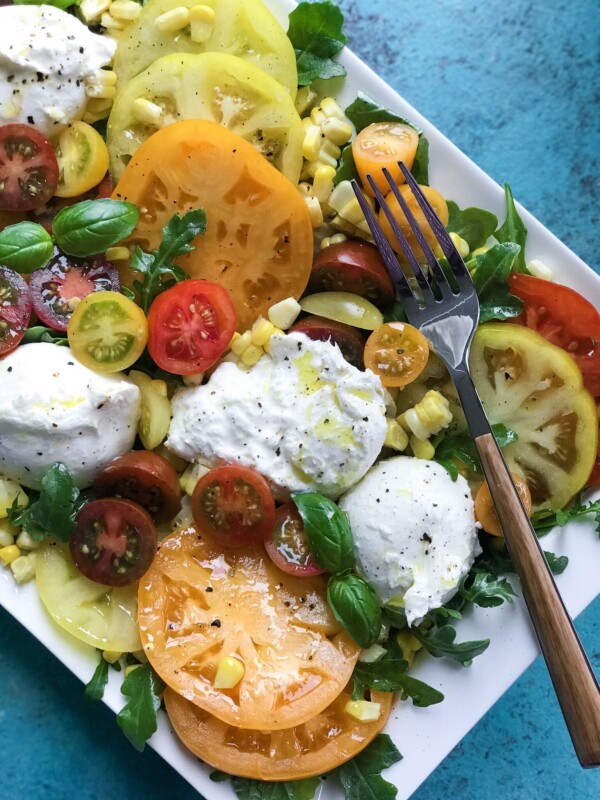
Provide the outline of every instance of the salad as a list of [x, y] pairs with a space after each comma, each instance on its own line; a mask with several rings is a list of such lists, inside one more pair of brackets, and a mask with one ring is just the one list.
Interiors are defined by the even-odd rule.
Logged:
[[[582, 487], [597, 478], [598, 314], [580, 295], [550, 282], [547, 267], [525, 258], [526, 232], [507, 188], [506, 221], [480, 209], [461, 209], [427, 185], [427, 140], [413, 125], [361, 95], [345, 110], [310, 85], [343, 72], [333, 57], [344, 43], [339, 14], [331, 3], [303, 4], [291, 15], [288, 37], [259, 2], [180, 5], [115, 1], [104, 8], [83, 2], [74, 15], [49, 6], [2, 8], [24, 40], [25, 58], [8, 62], [4, 85], [24, 87], [2, 99], [1, 271], [0, 462], [4, 500], [0, 557], [19, 583], [34, 579], [50, 616], [102, 654], [87, 693], [100, 698], [110, 665], [124, 670], [123, 693], [129, 698], [117, 721], [139, 749], [153, 732], [161, 699], [182, 742], [220, 773], [232, 774], [239, 794], [255, 781], [285, 781], [299, 797], [314, 793], [318, 776], [335, 768], [346, 786], [368, 756], [377, 773], [400, 756], [382, 731], [396, 692], [421, 707], [442, 701], [442, 694], [408, 674], [418, 650], [467, 664], [487, 647], [487, 640], [457, 643], [454, 624], [469, 603], [490, 607], [511, 600], [510, 565], [453, 388], [421, 333], [406, 325], [347, 180], [403, 159], [422, 183], [471, 268], [480, 295], [483, 323], [473, 347], [473, 372], [488, 412], [540, 531], [598, 511], [577, 499]], [[310, 33], [325, 22], [330, 28], [327, 47]], [[55, 67], [50, 55], [63, 45], [66, 66]], [[42, 28], [54, 42], [50, 54], [36, 35]], [[557, 572], [565, 563], [547, 554]], [[249, 20], [260, 23], [261, 43]]]

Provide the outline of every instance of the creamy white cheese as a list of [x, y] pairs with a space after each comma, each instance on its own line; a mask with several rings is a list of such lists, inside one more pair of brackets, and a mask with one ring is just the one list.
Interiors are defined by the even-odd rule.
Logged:
[[277, 497], [284, 500], [293, 491], [316, 491], [335, 498], [361, 478], [379, 455], [386, 433], [384, 394], [379, 378], [369, 371], [361, 372], [344, 359], [338, 347], [328, 342], [313, 341], [301, 333], [272, 337], [270, 351], [253, 368], [243, 372], [236, 364], [225, 362], [218, 367], [206, 385], [178, 390], [172, 399], [173, 417], [166, 446], [189, 461], [200, 461], [212, 466], [221, 463], [237, 463], [254, 468], [269, 480]]
[[30, 123], [48, 136], [52, 136], [73, 120], [82, 116], [86, 105], [85, 78], [112, 61], [116, 47], [116, 41], [93, 33], [77, 18], [55, 7], [44, 5], [14, 5], [0, 8], [0, 123]]
[[138, 388], [119, 374], [104, 376], [90, 370], [75, 359], [69, 348], [47, 343], [21, 345], [0, 361], [0, 473], [12, 478], [27, 487], [38, 488], [45, 471], [56, 461], [63, 462], [71, 471], [79, 488], [89, 486], [97, 474], [113, 459], [130, 450], [135, 438], [140, 409], [140, 394]]
[[400, 456], [380, 462], [371, 469], [362, 480], [340, 500], [340, 507], [347, 513], [353, 535], [357, 567], [375, 590], [381, 602], [403, 607], [409, 624], [418, 623], [429, 610], [442, 606], [456, 593], [460, 581], [469, 571], [475, 558], [481, 551], [478, 540], [472, 496], [467, 482], [461, 475], [454, 483], [445, 469], [435, 462]]

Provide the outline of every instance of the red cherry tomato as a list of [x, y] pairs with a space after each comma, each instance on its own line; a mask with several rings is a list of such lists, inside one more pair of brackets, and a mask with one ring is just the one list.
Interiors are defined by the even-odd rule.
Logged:
[[77, 516], [75, 530], [69, 542], [69, 549], [74, 562], [83, 575], [93, 581], [110, 586], [124, 586], [132, 583], [142, 577], [151, 565], [157, 546], [157, 530], [148, 512], [136, 503], [126, 500], [109, 498], [91, 501], [82, 507]]
[[156, 452], [144, 451], [131, 451], [109, 463], [94, 481], [94, 492], [99, 497], [114, 497], [135, 501], [151, 515], [157, 524], [167, 523], [174, 517], [181, 507], [181, 492], [177, 473], [171, 464]]
[[20, 274], [4, 266], [0, 266], [0, 355], [4, 355], [17, 347], [24, 335], [30, 319], [32, 309], [31, 294], [28, 284]]
[[594, 397], [600, 397], [600, 314], [591, 303], [574, 290], [558, 284], [523, 274], [511, 274], [509, 280], [512, 293], [520, 298], [525, 305], [521, 317], [510, 321], [520, 323], [536, 331], [549, 341], [570, 353], [581, 369], [585, 386]]
[[57, 160], [52, 146], [47, 138], [32, 126], [19, 123], [11, 123], [0, 127], [0, 209], [15, 211], [27, 211], [44, 205], [56, 190], [59, 179], [59, 170]]
[[52, 233], [52, 226], [54, 218], [63, 208], [88, 199], [106, 198], [111, 196], [114, 189], [114, 183], [108, 172], [100, 183], [84, 194], [69, 198], [62, 198], [54, 196], [42, 207], [33, 210], [30, 215], [31, 220], [40, 224], [50, 233]]
[[44, 324], [58, 331], [66, 331], [68, 323], [78, 300], [96, 291], [120, 291], [120, 281], [118, 272], [112, 264], [100, 257], [80, 259], [65, 255], [55, 247], [55, 255], [45, 268], [34, 271], [29, 278], [34, 312]]
[[350, 240], [328, 246], [319, 252], [314, 261], [308, 288], [310, 292], [339, 291], [355, 293], [379, 306], [389, 305], [394, 301], [395, 295], [394, 287], [377, 248], [369, 243]]
[[225, 546], [239, 546], [253, 543], [262, 540], [272, 531], [275, 515], [275, 505], [271, 491], [265, 478], [250, 468], [234, 465], [218, 467], [210, 471], [199, 480], [192, 495], [192, 514], [201, 533], [205, 532]]
[[227, 290], [218, 284], [209, 281], [190, 279], [177, 284], [158, 296], [151, 305], [148, 316], [149, 334], [148, 349], [151, 356], [158, 366], [167, 371], [182, 375], [194, 374], [204, 371], [214, 364], [226, 350], [236, 329], [236, 312]]
[[337, 344], [346, 360], [359, 369], [364, 369], [363, 355], [365, 343], [365, 338], [357, 329], [349, 325], [319, 316], [311, 315], [302, 319], [291, 328], [292, 331], [298, 331], [303, 333], [313, 340], [330, 341]]
[[291, 502], [281, 506], [276, 510], [274, 527], [271, 533], [265, 540], [265, 546], [267, 553], [276, 566], [286, 573], [306, 577], [322, 574], [324, 570], [316, 563], [307, 538], [302, 520], [295, 504]]

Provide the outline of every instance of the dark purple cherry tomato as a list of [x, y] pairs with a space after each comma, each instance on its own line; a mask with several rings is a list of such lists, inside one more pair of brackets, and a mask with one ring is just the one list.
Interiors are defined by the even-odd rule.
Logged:
[[394, 287], [377, 248], [369, 243], [352, 240], [331, 245], [320, 251], [315, 258], [308, 286], [309, 292], [341, 291], [354, 293], [369, 300], [379, 307], [384, 307], [391, 304], [395, 297]]
[[264, 541], [267, 553], [276, 566], [286, 573], [302, 577], [308, 577], [321, 574], [325, 571], [316, 562], [310, 548], [301, 517], [294, 503], [289, 502], [276, 509], [273, 531]]
[[290, 331], [298, 331], [303, 333], [313, 340], [330, 341], [337, 344], [346, 360], [359, 369], [364, 369], [363, 355], [365, 343], [363, 335], [355, 328], [349, 325], [322, 317], [310, 315], [294, 324]]
[[55, 248], [55, 255], [46, 267], [31, 273], [30, 284], [34, 312], [44, 324], [58, 331], [66, 331], [69, 320], [78, 301], [94, 291], [120, 291], [120, 281], [118, 272], [112, 264], [99, 256], [86, 259], [80, 259], [68, 256]]
[[0, 266], [0, 355], [4, 355], [17, 347], [24, 335], [30, 319], [32, 308], [31, 293], [28, 284], [20, 274], [4, 266]]
[[39, 131], [31, 125], [15, 123], [0, 126], [0, 209], [12, 211], [27, 211], [44, 205], [55, 192], [59, 179], [58, 163], [50, 141]]

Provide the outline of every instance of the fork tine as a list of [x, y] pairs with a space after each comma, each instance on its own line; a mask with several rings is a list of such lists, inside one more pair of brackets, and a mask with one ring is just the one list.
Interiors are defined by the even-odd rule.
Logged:
[[412, 289], [404, 272], [400, 266], [396, 256], [380, 226], [371, 208], [367, 202], [356, 180], [352, 180], [351, 184], [365, 218], [374, 238], [388, 272], [397, 291], [407, 314], [418, 312], [418, 301]]

